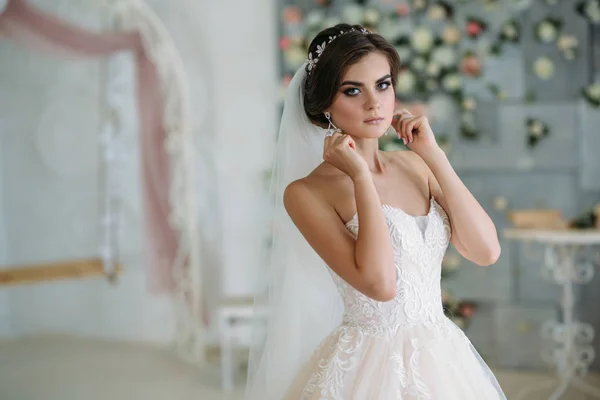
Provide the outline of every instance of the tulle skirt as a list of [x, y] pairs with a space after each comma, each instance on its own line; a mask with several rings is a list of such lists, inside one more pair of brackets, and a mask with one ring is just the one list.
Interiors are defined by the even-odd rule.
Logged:
[[448, 319], [444, 317], [435, 323], [393, 328], [366, 327], [341, 325], [324, 340], [294, 380], [284, 400], [421, 400], [425, 399], [446, 400], [506, 400], [505, 395], [493, 374], [461, 329]]

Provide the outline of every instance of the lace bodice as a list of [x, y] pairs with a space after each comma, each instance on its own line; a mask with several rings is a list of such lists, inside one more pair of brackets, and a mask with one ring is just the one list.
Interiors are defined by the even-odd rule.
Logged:
[[[450, 227], [447, 215], [441, 206], [432, 198], [430, 202], [430, 210], [426, 216], [414, 217], [397, 208], [382, 205], [392, 239], [397, 277], [397, 295], [392, 301], [380, 302], [369, 298], [352, 287], [332, 272], [337, 287], [344, 301], [345, 309], [343, 320], [344, 325], [360, 327], [373, 333], [389, 331], [395, 332], [399, 327], [405, 327], [416, 324], [434, 324], [444, 317], [441, 295], [441, 262], [449, 243]], [[346, 225], [356, 238], [359, 229], [357, 214]]]

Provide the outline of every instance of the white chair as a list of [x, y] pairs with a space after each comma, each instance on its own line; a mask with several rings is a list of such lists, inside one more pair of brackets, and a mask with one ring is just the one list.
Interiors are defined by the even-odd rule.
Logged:
[[234, 350], [242, 348], [250, 348], [253, 337], [254, 329], [259, 319], [266, 318], [266, 309], [254, 307], [252, 299], [246, 298], [232, 298], [223, 303], [219, 308], [217, 312], [220, 345], [221, 379], [222, 389], [227, 392], [232, 390], [234, 386], [235, 374], [237, 367], [234, 362]]

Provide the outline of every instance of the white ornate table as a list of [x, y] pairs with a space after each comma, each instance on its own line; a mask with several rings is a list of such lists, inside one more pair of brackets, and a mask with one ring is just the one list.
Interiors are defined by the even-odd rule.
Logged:
[[594, 337], [594, 330], [590, 324], [574, 320], [574, 285], [589, 283], [594, 275], [594, 265], [597, 260], [579, 259], [586, 256], [584, 251], [596, 246], [600, 251], [600, 230], [555, 230], [509, 229], [504, 232], [505, 238], [531, 243], [539, 243], [545, 247], [542, 274], [546, 279], [562, 286], [562, 297], [561, 301], [562, 321], [548, 321], [542, 325], [541, 337], [552, 344], [543, 351], [542, 357], [556, 368], [556, 378], [524, 388], [515, 399], [526, 399], [531, 392], [554, 387], [550, 400], [558, 400], [571, 385], [593, 397], [600, 398], [600, 390], [582, 381], [595, 357], [595, 352], [591, 344]]

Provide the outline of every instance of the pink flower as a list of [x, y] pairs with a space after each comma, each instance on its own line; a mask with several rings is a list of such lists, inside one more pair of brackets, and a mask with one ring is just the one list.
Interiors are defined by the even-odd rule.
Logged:
[[460, 307], [460, 313], [466, 318], [470, 318], [475, 312], [475, 306], [471, 304], [461, 304]]
[[284, 36], [280, 38], [279, 42], [279, 46], [281, 50], [287, 50], [291, 44], [291, 40], [286, 36]]
[[406, 3], [400, 3], [396, 8], [396, 14], [400, 16], [405, 16], [409, 14], [410, 12], [410, 8], [408, 4]]
[[288, 86], [292, 79], [292, 76], [288, 74], [287, 73], [284, 77], [283, 75], [282, 82], [283, 86], [286, 87]]
[[471, 37], [476, 37], [480, 35], [482, 33], [483, 29], [482, 25], [476, 21], [469, 21], [466, 27], [467, 34]]
[[474, 54], [467, 54], [462, 59], [460, 68], [462, 73], [468, 76], [473, 77], [477, 77], [481, 75], [482, 71], [482, 64], [480, 59]]
[[302, 18], [302, 12], [300, 8], [296, 6], [288, 6], [284, 8], [283, 13], [283, 21], [289, 24], [295, 24], [301, 22]]

